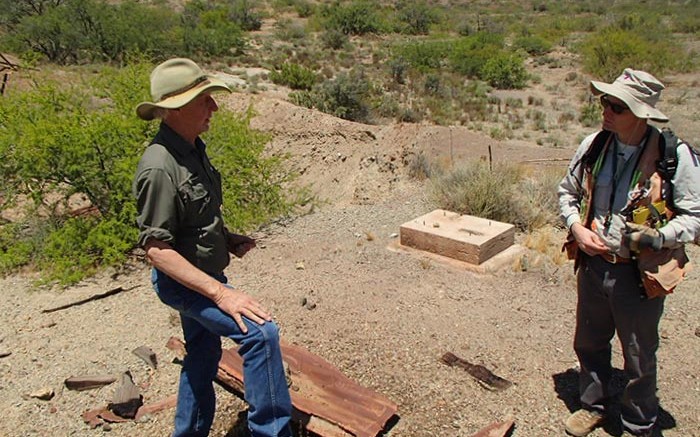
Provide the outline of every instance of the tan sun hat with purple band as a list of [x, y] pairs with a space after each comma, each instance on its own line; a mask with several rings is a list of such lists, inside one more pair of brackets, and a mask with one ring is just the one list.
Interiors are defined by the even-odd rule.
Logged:
[[597, 96], [603, 94], [611, 95], [621, 100], [627, 105], [634, 115], [640, 118], [649, 119], [660, 122], [665, 122], [669, 121], [668, 117], [655, 107], [660, 97], [661, 91], [665, 88], [663, 84], [650, 74], [643, 71], [626, 68], [620, 76], [611, 84], [595, 81], [591, 81], [590, 85], [592, 93]]
[[230, 88], [221, 80], [205, 73], [196, 63], [189, 59], [183, 58], [173, 58], [162, 63], [155, 67], [150, 76], [150, 89], [153, 102], [141, 102], [136, 109], [137, 116], [145, 120], [151, 120], [155, 118], [155, 113], [158, 108], [169, 109], [175, 109], [180, 108], [188, 103], [205, 91], [226, 91], [231, 92]]

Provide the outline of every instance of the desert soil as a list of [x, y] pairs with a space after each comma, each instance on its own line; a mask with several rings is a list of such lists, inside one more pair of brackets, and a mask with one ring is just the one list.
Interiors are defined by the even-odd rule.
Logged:
[[[329, 361], [356, 382], [382, 393], [398, 404], [399, 420], [385, 434], [390, 437], [469, 436], [493, 421], [511, 418], [516, 422], [514, 437], [563, 436], [563, 419], [576, 407], [576, 358], [572, 349], [575, 301], [572, 266], [533, 248], [525, 251], [526, 262], [516, 260], [493, 273], [477, 273], [425, 257], [392, 250], [400, 225], [435, 208], [427, 194], [428, 182], [409, 179], [406, 165], [412, 154], [423, 152], [432, 160], [455, 163], [484, 156], [492, 144], [494, 158], [515, 161], [569, 157], [586, 129], [572, 125], [557, 132], [565, 145], [556, 148], [521, 139], [499, 142], [465, 128], [418, 125], [360, 125], [290, 105], [272, 93], [232, 95], [221, 103], [239, 111], [252, 102], [257, 112], [252, 126], [271, 133], [270, 153], [290, 153], [290, 163], [323, 202], [306, 214], [256, 231], [260, 246], [241, 260], [234, 260], [226, 271], [232, 283], [254, 295], [273, 311], [285, 341], [302, 346]], [[172, 428], [173, 409], [153, 414], [140, 421], [90, 429], [79, 417], [86, 410], [107, 405], [116, 385], [79, 393], [65, 389], [63, 381], [70, 376], [131, 372], [148, 404], [176, 393], [180, 366], [165, 345], [170, 336], [182, 337], [176, 316], [156, 299], [148, 281], [148, 267], [136, 259], [127, 269], [106, 273], [68, 289], [35, 286], [32, 273], [0, 279], [0, 398], [0, 436], [166, 436]], [[700, 294], [697, 268], [666, 302], [658, 359], [661, 435], [669, 437], [700, 436]], [[695, 77], [674, 77], [662, 108], [676, 121], [673, 129], [697, 143], [699, 99]], [[219, 405], [212, 436], [243, 436], [245, 404], [217, 386]], [[440, 364], [439, 358], [448, 350], [515, 383], [502, 393], [485, 390], [467, 372]], [[549, 101], [585, 93], [586, 78], [565, 82], [565, 69], [542, 70], [538, 92]], [[72, 302], [121, 286], [127, 291], [101, 300], [49, 313], [41, 311]], [[153, 371], [131, 351], [141, 345], [154, 349], [160, 364]], [[550, 253], [556, 253], [564, 234], [552, 229], [539, 238], [549, 238]], [[593, 432], [593, 437], [621, 434], [616, 425]], [[48, 401], [29, 396], [47, 388], [56, 394]], [[617, 344], [612, 358], [617, 369], [623, 368]], [[690, 246], [691, 258], [700, 259], [700, 249]]]

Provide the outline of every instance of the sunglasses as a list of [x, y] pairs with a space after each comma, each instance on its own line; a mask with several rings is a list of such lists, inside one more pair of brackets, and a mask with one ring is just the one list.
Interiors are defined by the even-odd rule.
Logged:
[[611, 108], [612, 112], [619, 115], [630, 109], [627, 106], [614, 103], [610, 101], [608, 95], [603, 95], [600, 97], [600, 101], [603, 108]]

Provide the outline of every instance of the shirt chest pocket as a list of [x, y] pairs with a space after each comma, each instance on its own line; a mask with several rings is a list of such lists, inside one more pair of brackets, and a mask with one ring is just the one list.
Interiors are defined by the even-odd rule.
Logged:
[[595, 188], [594, 204], [596, 209], [600, 211], [601, 210], [608, 211], [613, 187], [612, 175], [607, 172], [601, 172], [596, 181]]
[[179, 191], [184, 207], [185, 221], [195, 224], [207, 223], [209, 218], [214, 212], [214, 205], [212, 205], [212, 200], [211, 191], [198, 176], [193, 175], [179, 187]]

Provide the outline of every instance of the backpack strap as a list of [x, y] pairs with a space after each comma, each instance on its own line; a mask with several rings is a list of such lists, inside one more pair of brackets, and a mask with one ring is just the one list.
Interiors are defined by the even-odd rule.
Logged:
[[672, 179], [675, 175], [678, 164], [677, 151], [679, 142], [677, 136], [669, 128], [664, 128], [661, 132], [658, 143], [660, 160], [656, 163], [657, 171], [663, 180], [668, 183], [668, 192], [665, 200], [668, 206], [672, 211], [674, 208], [674, 196]]

